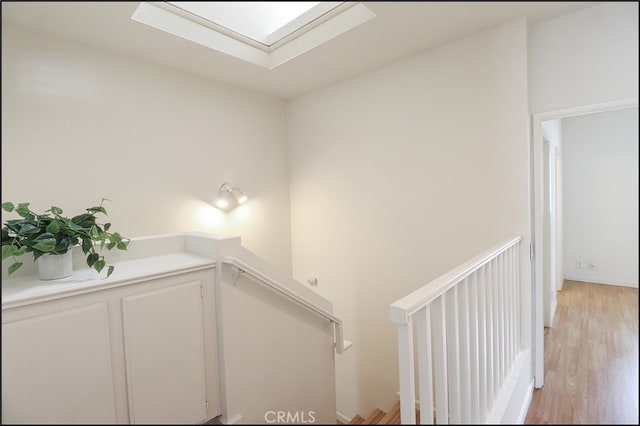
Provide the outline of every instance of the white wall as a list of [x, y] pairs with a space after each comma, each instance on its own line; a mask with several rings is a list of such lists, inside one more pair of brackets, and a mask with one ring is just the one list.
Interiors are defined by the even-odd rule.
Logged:
[[[318, 291], [334, 303], [335, 313], [345, 321], [345, 337], [354, 341], [354, 348], [337, 359], [338, 411], [348, 416], [368, 414], [375, 406], [386, 410], [397, 400], [398, 380], [397, 372], [396, 331], [389, 319], [389, 303], [516, 233], [524, 236], [522, 253], [528, 253], [528, 152], [526, 24], [521, 19], [441, 47], [290, 102], [287, 108], [292, 210], [293, 271], [298, 280], [318, 276]], [[521, 262], [526, 290], [530, 288], [528, 262], [525, 256]], [[523, 317], [530, 319], [531, 311], [524, 310]]]
[[[333, 312], [332, 304], [301, 283], [292, 279], [289, 274], [278, 270], [253, 253], [241, 247], [238, 239], [214, 240], [207, 238], [187, 238], [192, 253], [217, 258], [216, 277], [216, 303], [221, 413], [222, 423], [262, 424], [275, 422], [279, 413], [289, 413], [289, 422], [326, 424], [335, 423], [336, 415], [334, 328], [332, 322], [262, 284], [249, 274], [254, 270], [274, 281], [280, 286], [296, 293], [326, 312]], [[248, 272], [236, 276], [237, 267], [224, 263], [226, 256], [239, 262]]]
[[[128, 57], [25, 29], [2, 22], [2, 201], [29, 202], [39, 211], [56, 204], [71, 215], [79, 214], [105, 197], [113, 200], [105, 204], [114, 230], [131, 237], [190, 231], [210, 232], [221, 236], [240, 235], [245, 246], [285, 271], [291, 268], [289, 204], [283, 101], [200, 78]], [[248, 203], [227, 216], [210, 205], [220, 186], [226, 179], [236, 184], [250, 197]]]
[[530, 103], [532, 112], [541, 112], [638, 96], [638, 2], [604, 2], [598, 5], [531, 26], [529, 36], [529, 47]]
[[[630, 108], [622, 110], [571, 117], [562, 120], [564, 188], [564, 273], [567, 278], [582, 281], [638, 287], [638, 219], [639, 215], [638, 204], [638, 108]], [[578, 259], [595, 264], [592, 270], [587, 265], [580, 269], [575, 266]]]
[[226, 402], [223, 406], [223, 415], [229, 423], [256, 424], [272, 423], [276, 416], [272, 411], [284, 411], [298, 416], [298, 421], [316, 419], [312, 423], [327, 424], [336, 423], [335, 364], [333, 327], [327, 327], [325, 320], [244, 276], [239, 277], [233, 286], [232, 267], [223, 266], [219, 309], [224, 325], [220, 334], [224, 341], [224, 366]]

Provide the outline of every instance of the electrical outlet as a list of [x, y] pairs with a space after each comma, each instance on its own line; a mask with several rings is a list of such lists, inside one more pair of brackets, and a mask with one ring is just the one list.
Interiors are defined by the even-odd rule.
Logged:
[[583, 269], [584, 267], [584, 261], [580, 260], [576, 260], [576, 268], [579, 269]]
[[586, 261], [586, 267], [589, 269], [593, 269], [595, 268], [595, 264], [594, 263], [590, 261]]

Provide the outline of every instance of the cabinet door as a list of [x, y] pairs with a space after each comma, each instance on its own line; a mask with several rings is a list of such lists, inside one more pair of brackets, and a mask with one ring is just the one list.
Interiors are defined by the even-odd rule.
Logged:
[[5, 323], [2, 326], [2, 393], [3, 423], [56, 423], [61, 424], [116, 423], [116, 417], [107, 303], [97, 303], [89, 305]]
[[206, 420], [205, 363], [204, 354], [202, 300], [201, 295], [201, 282], [198, 280], [124, 297], [122, 301], [126, 365], [130, 417], [131, 423], [186, 423], [195, 424]]

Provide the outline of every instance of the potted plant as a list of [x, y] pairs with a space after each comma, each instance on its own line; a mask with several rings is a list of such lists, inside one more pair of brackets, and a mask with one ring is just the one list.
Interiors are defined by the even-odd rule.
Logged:
[[28, 253], [32, 253], [34, 260], [38, 264], [45, 258], [51, 258], [54, 262], [60, 260], [62, 255], [68, 258], [68, 266], [66, 275], [55, 277], [48, 277], [44, 278], [41, 273], [41, 279], [53, 279], [60, 278], [71, 274], [71, 251], [74, 246], [80, 245], [85, 255], [88, 266], [100, 273], [106, 266], [108, 278], [113, 272], [115, 266], [106, 264], [104, 256], [98, 252], [96, 248], [110, 250], [115, 249], [126, 250], [130, 239], [122, 237], [119, 233], [110, 231], [111, 223], [99, 224], [97, 215], [102, 214], [106, 216], [107, 212], [102, 203], [108, 199], [103, 199], [99, 206], [87, 208], [86, 212], [70, 218], [63, 216], [63, 210], [58, 207], [54, 206], [40, 214], [33, 211], [29, 208], [30, 203], [20, 203], [16, 205], [11, 202], [2, 203], [2, 209], [8, 212], [16, 212], [21, 218], [6, 221], [1, 229], [2, 259], [14, 256], [14, 262], [8, 266], [9, 276], [21, 267], [23, 263], [15, 258]]

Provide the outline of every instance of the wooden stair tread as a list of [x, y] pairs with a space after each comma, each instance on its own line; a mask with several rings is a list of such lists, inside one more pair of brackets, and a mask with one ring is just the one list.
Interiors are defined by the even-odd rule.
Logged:
[[384, 417], [385, 414], [386, 413], [378, 408], [376, 408], [363, 422], [362, 424], [379, 424], [379, 420]]
[[352, 420], [348, 423], [351, 424], [361, 424], [364, 420], [363, 418], [358, 415], [357, 415], [352, 418]]
[[[357, 414], [348, 424], [401, 424], [401, 417], [400, 402], [398, 401], [387, 413], [377, 408], [373, 411], [365, 419]], [[416, 409], [416, 424], [420, 424], [420, 411]], [[338, 424], [342, 424], [339, 420]]]
[[390, 420], [389, 419], [387, 424], [401, 424], [401, 413], [399, 408], [398, 410]]
[[394, 424], [390, 422], [397, 417], [399, 417], [400, 409], [400, 403], [399, 400], [379, 422], [378, 424]]

